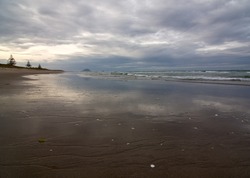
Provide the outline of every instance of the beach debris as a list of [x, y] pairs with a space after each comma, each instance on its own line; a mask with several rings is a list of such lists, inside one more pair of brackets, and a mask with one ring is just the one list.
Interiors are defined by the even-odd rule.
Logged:
[[150, 164], [151, 169], [152, 168], [155, 168], [155, 165], [154, 164]]
[[218, 117], [218, 114], [215, 114], [215, 117]]
[[52, 149], [48, 150], [51, 152], [54, 150]]
[[233, 130], [231, 133], [232, 134], [234, 134]]
[[114, 139], [111, 139], [112, 142], [114, 142]]
[[189, 117], [189, 120], [191, 120], [191, 117]]
[[184, 149], [180, 150], [183, 152], [186, 150]]
[[241, 120], [242, 123], [244, 123], [244, 120]]
[[129, 141], [127, 144], [126, 142], [126, 145], [130, 145]]
[[163, 143], [160, 143], [160, 146], [163, 146]]
[[123, 124], [119, 123], [117, 124], [120, 126]]
[[102, 121], [100, 119], [96, 119], [98, 121]]
[[131, 127], [131, 130], [135, 130], [135, 128], [133, 127]]
[[211, 147], [211, 150], [214, 150], [214, 147]]
[[77, 124], [76, 122], [75, 126], [79, 126], [78, 122]]
[[196, 130], [198, 130], [198, 127], [192, 127]]
[[43, 143], [46, 142], [46, 139], [44, 138], [39, 138], [38, 141], [39, 143]]

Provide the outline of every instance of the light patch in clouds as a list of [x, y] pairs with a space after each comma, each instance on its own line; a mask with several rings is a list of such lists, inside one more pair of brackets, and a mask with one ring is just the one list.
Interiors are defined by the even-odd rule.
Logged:
[[[201, 48], [199, 48], [196, 50], [197, 52], [202, 54], [203, 53], [214, 53], [212, 54], [219, 53], [224, 53], [222, 52], [226, 53], [230, 54], [230, 53], [232, 54], [233, 53], [229, 50], [236, 49], [244, 47], [249, 47], [250, 45], [247, 43], [240, 43], [236, 41], [231, 41], [233, 42], [225, 42], [224, 44], [214, 45], [205, 45]], [[239, 56], [241, 55], [239, 54], [238, 54]]]
[[[61, 45], [50, 46], [36, 45], [32, 43], [24, 43], [18, 46], [21, 48], [15, 48], [15, 52], [13, 53], [15, 56], [15, 58], [20, 59], [26, 60], [27, 59], [32, 59], [32, 58], [39, 61], [39, 60], [46, 59], [56, 59], [58, 55], [70, 55], [78, 53], [88, 53], [82, 49], [80, 49], [77, 45], [73, 44], [69, 44]], [[5, 51], [1, 54], [7, 57], [9, 57], [9, 54], [14, 50], [10, 48], [5, 48], [4, 46], [0, 46], [0, 49], [5, 49]], [[26, 47], [24, 46], [30, 46], [26, 49], [25, 50]]]

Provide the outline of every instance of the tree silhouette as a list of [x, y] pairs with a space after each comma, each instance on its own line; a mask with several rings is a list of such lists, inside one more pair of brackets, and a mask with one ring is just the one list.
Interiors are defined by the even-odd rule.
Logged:
[[27, 68], [31, 68], [31, 65], [29, 61], [28, 61], [26, 65]]
[[16, 65], [16, 62], [12, 55], [10, 55], [10, 57], [7, 62], [7, 65], [14, 66]]
[[39, 63], [38, 68], [38, 69], [42, 69], [41, 65]]

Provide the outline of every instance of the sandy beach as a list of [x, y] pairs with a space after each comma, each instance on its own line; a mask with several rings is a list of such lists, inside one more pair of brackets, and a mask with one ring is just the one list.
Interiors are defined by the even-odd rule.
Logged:
[[61, 73], [64, 71], [58, 70], [42, 70], [34, 69], [30, 69], [20, 68], [22, 69], [14, 68], [0, 68], [1, 82], [4, 80], [9, 80], [16, 79], [22, 77], [26, 75], [43, 74]]
[[96, 79], [85, 77], [80, 77], [71, 73], [62, 73], [47, 71], [16, 70], [0, 69], [0, 177], [6, 178], [23, 177], [73, 177], [120, 178], [131, 177], [135, 178], [156, 177], [250, 177], [250, 101], [249, 86], [229, 85], [210, 83], [195, 83], [168, 81], [124, 81]]

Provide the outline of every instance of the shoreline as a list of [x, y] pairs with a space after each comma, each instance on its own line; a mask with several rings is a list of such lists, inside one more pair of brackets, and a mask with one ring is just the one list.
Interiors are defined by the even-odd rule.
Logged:
[[43, 70], [35, 69], [15, 68], [0, 68], [0, 75], [1, 79], [0, 80], [0, 84], [3, 81], [22, 79], [24, 79], [23, 77], [26, 75], [44, 74], [53, 74], [62, 73], [65, 71], [59, 70]]
[[164, 80], [167, 81], [182, 82], [190, 83], [194, 83], [209, 84], [227, 85], [231, 85], [246, 86], [250, 86], [250, 82], [242, 81], [227, 81], [211, 80], [212, 81], [207, 80], [201, 81], [203, 80]]

